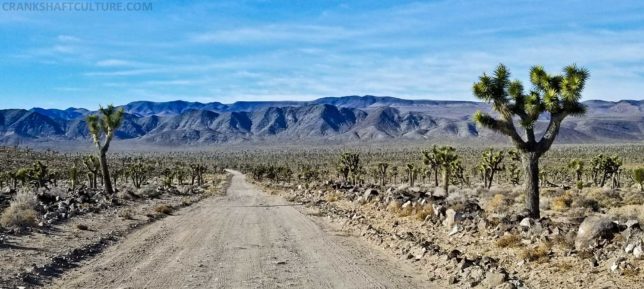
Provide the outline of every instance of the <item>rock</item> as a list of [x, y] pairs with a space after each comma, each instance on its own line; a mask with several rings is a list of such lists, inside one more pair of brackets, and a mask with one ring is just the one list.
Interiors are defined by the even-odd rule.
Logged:
[[405, 202], [402, 206], [402, 208], [406, 208], [412, 205], [411, 201], [409, 201]]
[[617, 225], [606, 217], [598, 216], [589, 216], [582, 222], [577, 233], [575, 240], [575, 249], [580, 250], [588, 248], [592, 241], [601, 238], [611, 238], [618, 229]]
[[634, 250], [635, 246], [635, 244], [633, 243], [631, 243], [627, 245], [624, 250], [625, 250], [625, 253], [630, 253]]
[[621, 257], [620, 257], [616, 259], [616, 260], [611, 263], [610, 270], [613, 272], [618, 271], [620, 269], [620, 265], [625, 261], [625, 258]]
[[524, 218], [523, 218], [519, 224], [522, 227], [530, 228], [534, 223], [534, 220], [528, 217]]
[[451, 236], [457, 234], [459, 231], [459, 227], [456, 223], [456, 225], [454, 225], [452, 229], [448, 234], [448, 236]]
[[366, 202], [372, 201], [373, 197], [378, 196], [378, 194], [379, 194], [377, 190], [370, 188], [366, 190], [362, 197]]
[[437, 197], [446, 197], [447, 195], [443, 188], [439, 187], [436, 187], [432, 195], [432, 196]]
[[635, 258], [640, 259], [644, 254], [643, 249], [641, 244], [637, 246], [633, 249], [633, 254]]
[[496, 289], [516, 289], [516, 286], [514, 284], [507, 282], [502, 284], [501, 284], [493, 288]]
[[500, 272], [487, 272], [485, 275], [484, 284], [485, 284], [487, 288], [494, 288], [504, 283], [507, 279], [507, 274]]
[[447, 209], [445, 215], [446, 217], [443, 223], [448, 229], [451, 229], [457, 222], [462, 220], [463, 217], [462, 214], [452, 209]]
[[446, 209], [444, 206], [440, 205], [439, 205], [432, 203], [432, 205], [433, 211], [436, 216], [440, 218], [444, 217], [446, 213]]
[[639, 221], [637, 220], [632, 219], [625, 222], [624, 225], [628, 228], [640, 228]]
[[449, 284], [455, 284], [459, 281], [458, 280], [455, 276], [450, 276], [449, 280], [448, 281]]

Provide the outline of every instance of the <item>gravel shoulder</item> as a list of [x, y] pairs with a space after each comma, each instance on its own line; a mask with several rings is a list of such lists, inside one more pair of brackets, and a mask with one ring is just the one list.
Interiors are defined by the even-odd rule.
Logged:
[[232, 170], [233, 177], [226, 196], [209, 198], [130, 234], [118, 244], [109, 248], [76, 270], [64, 274], [51, 284], [52, 288], [288, 288], [436, 288], [435, 284], [425, 281], [419, 272], [399, 262], [355, 237], [336, 231], [332, 227], [319, 225], [323, 220], [314, 221], [300, 212], [280, 197], [267, 195], [245, 180], [245, 176]]

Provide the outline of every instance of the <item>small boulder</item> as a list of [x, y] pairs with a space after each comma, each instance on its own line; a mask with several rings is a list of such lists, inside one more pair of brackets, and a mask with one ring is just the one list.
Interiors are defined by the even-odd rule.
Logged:
[[456, 223], [462, 220], [463, 217], [462, 214], [452, 209], [447, 209], [445, 215], [446, 217], [443, 223], [448, 229], [449, 229], [453, 228]]
[[370, 201], [379, 194], [377, 190], [370, 188], [368, 189], [366, 189], [362, 197], [366, 202], [368, 202]]
[[636, 259], [640, 259], [644, 256], [644, 252], [641, 244], [637, 246], [633, 249], [633, 254]]
[[534, 223], [534, 220], [532, 218], [526, 217], [527, 218], [523, 218], [519, 224], [522, 227], [530, 228]]
[[633, 219], [625, 222], [624, 225], [628, 228], [635, 228], [639, 229], [640, 228], [639, 221], [634, 219]]
[[590, 245], [592, 241], [602, 238], [611, 238], [618, 230], [618, 226], [608, 218], [600, 216], [589, 216], [582, 222], [577, 233], [575, 241], [575, 248], [578, 250], [586, 249]]
[[485, 278], [483, 283], [485, 284], [487, 288], [494, 288], [504, 283], [507, 279], [507, 274], [506, 274], [502, 272], [486, 272]]

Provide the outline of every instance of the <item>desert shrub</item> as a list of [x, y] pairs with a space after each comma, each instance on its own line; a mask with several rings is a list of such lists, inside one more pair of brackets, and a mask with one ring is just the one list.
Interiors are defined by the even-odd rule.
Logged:
[[608, 214], [614, 216], [621, 218], [628, 219], [637, 219], [641, 222], [644, 222], [644, 205], [627, 205], [619, 207], [610, 208]]
[[428, 203], [424, 204], [426, 205], [421, 206], [416, 209], [415, 217], [417, 220], [424, 221], [429, 215], [433, 215], [434, 211], [433, 212], [433, 207]]
[[543, 196], [548, 197], [553, 197], [560, 196], [566, 193], [562, 188], [543, 188], [542, 193]]
[[330, 192], [326, 194], [325, 195], [325, 200], [328, 202], [334, 202], [339, 200], [340, 198], [341, 200], [341, 193], [340, 193], [336, 191], [332, 191], [334, 192]]
[[512, 247], [517, 247], [520, 245], [521, 237], [515, 234], [506, 234], [497, 239], [496, 243], [497, 247], [503, 248]]
[[127, 208], [120, 211], [119, 210], [118, 216], [124, 219], [129, 220], [133, 219], [133, 215], [134, 215], [131, 209]]
[[582, 208], [586, 208], [591, 210], [595, 212], [599, 211], [600, 207], [599, 203], [596, 200], [588, 198], [581, 198], [573, 201], [572, 206], [575, 207]]
[[565, 211], [569, 209], [572, 205], [573, 201], [573, 197], [571, 193], [567, 192], [563, 194], [552, 199], [551, 203], [550, 205], [551, 209], [558, 211]]
[[530, 248], [526, 248], [520, 251], [518, 257], [523, 260], [532, 261], [545, 261], [549, 254], [551, 249], [551, 245], [552, 244], [542, 243], [534, 247]]
[[614, 207], [619, 206], [622, 201], [622, 199], [618, 191], [616, 190], [605, 188], [593, 188], [587, 193], [587, 197], [594, 199], [599, 203], [601, 207]]
[[170, 215], [172, 212], [173, 211], [171, 207], [167, 205], [163, 204], [158, 204], [154, 209], [155, 212], [163, 214]]
[[188, 206], [192, 204], [193, 203], [191, 198], [189, 197], [182, 197], [181, 201], [181, 205], [184, 206]]
[[644, 193], [640, 192], [638, 192], [628, 191], [624, 193], [622, 203], [625, 205], [637, 205], [644, 204]]
[[400, 212], [402, 205], [398, 200], [391, 200], [387, 206], [387, 209], [389, 212], [396, 213]]
[[37, 219], [37, 212], [34, 210], [37, 204], [34, 193], [29, 190], [20, 190], [12, 201], [10, 202], [10, 206], [6, 209], [4, 211], [0, 217], [0, 224], [4, 227], [22, 227], [35, 226]]
[[406, 217], [412, 215], [412, 214], [414, 210], [410, 204], [409, 206], [403, 207], [398, 211], [398, 216], [401, 217]]
[[485, 211], [488, 212], [492, 212], [496, 213], [503, 212], [507, 211], [508, 207], [509, 206], [511, 202], [505, 195], [501, 194], [495, 194], [492, 198], [488, 200], [485, 206]]

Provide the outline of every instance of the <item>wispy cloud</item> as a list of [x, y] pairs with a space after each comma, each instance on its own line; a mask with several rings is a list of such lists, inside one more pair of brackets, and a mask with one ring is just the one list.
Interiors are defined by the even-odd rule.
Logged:
[[[20, 30], [15, 30], [15, 22], [6, 24], [0, 20], [1, 42], [7, 44], [0, 48], [0, 74], [14, 76], [0, 80], [0, 85], [8, 88], [7, 95], [36, 95], [54, 91], [68, 95], [67, 106], [81, 97], [110, 98], [117, 100], [151, 99], [156, 100], [182, 99], [203, 101], [248, 99], [308, 99], [332, 95], [369, 94], [417, 98], [452, 99], [472, 99], [471, 85], [481, 73], [492, 70], [500, 62], [509, 65], [515, 77], [525, 81], [530, 65], [541, 64], [554, 73], [572, 62], [590, 68], [592, 76], [584, 97], [609, 99], [642, 98], [644, 83], [644, 4], [624, 1], [608, 5], [593, 1], [566, 1], [543, 4], [532, 1], [513, 1], [495, 0], [478, 2], [444, 1], [398, 3], [353, 2], [342, 5], [323, 3], [300, 9], [281, 3], [264, 4], [231, 2], [219, 3], [213, 7], [205, 3], [188, 4], [184, 6], [163, 6], [153, 15], [91, 15], [94, 27], [82, 26], [91, 16], [78, 14], [65, 20], [45, 15], [37, 23], [29, 22]], [[13, 84], [21, 81], [40, 84], [37, 89]], [[30, 102], [37, 103], [39, 99], [31, 97]]]

